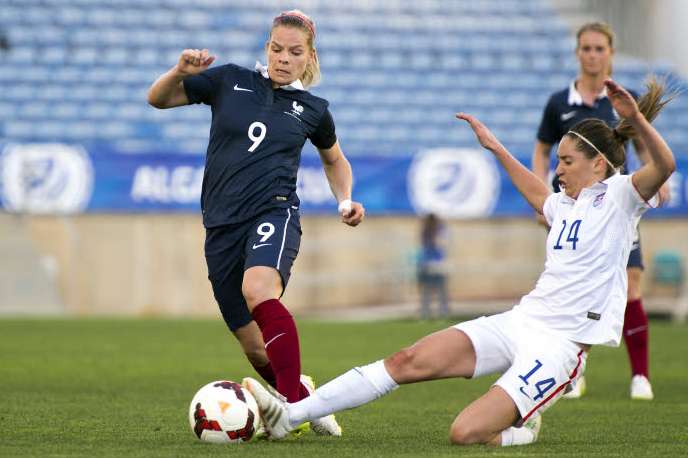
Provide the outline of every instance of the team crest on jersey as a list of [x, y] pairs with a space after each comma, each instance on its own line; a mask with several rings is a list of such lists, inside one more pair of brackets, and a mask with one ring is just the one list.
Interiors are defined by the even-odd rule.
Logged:
[[285, 111], [284, 113], [289, 115], [295, 118], [300, 121], [301, 121], [300, 115], [304, 112], [304, 108], [301, 104], [300, 106], [296, 101], [293, 101], [291, 111]]
[[606, 193], [602, 193], [598, 195], [597, 195], [594, 200], [593, 203], [593, 207], [595, 207], [596, 208], [601, 206], [602, 205], [605, 194]]

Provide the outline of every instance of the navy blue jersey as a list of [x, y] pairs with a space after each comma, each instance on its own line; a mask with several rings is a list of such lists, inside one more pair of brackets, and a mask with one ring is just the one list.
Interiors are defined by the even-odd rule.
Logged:
[[[558, 143], [567, 132], [580, 121], [591, 118], [602, 120], [611, 127], [615, 127], [619, 120], [618, 116], [613, 109], [610, 101], [605, 95], [597, 98], [592, 107], [584, 104], [581, 96], [576, 89], [574, 81], [567, 89], [553, 93], [550, 97], [544, 111], [537, 135], [537, 139], [544, 143], [552, 145]], [[552, 184], [555, 192], [559, 192], [558, 178], [555, 174]], [[637, 101], [638, 95], [633, 91], [629, 91]], [[621, 173], [626, 173], [627, 168], [625, 163]]]
[[279, 88], [273, 89], [271, 80], [263, 77], [261, 73], [231, 64], [212, 68], [184, 80], [184, 88], [190, 103], [204, 103], [212, 107], [212, 118], [201, 197], [204, 225], [209, 228], [246, 221], [270, 208], [286, 208], [299, 205], [296, 189], [297, 172], [304, 143], [308, 138], [318, 148], [331, 148], [336, 142], [334, 122], [328, 108], [328, 102], [303, 90]]
[[[597, 98], [593, 106], [589, 106], [583, 103], [580, 95], [576, 90], [573, 82], [569, 88], [553, 93], [549, 99], [544, 111], [537, 135], [538, 140], [544, 143], [552, 145], [558, 143], [565, 134], [575, 125], [579, 122], [591, 118], [600, 119], [612, 128], [618, 123], [619, 119], [606, 95]], [[634, 98], [639, 98], [635, 92], [629, 91]]]
[[[576, 124], [584, 119], [593, 118], [605, 121], [612, 128], [618, 123], [619, 119], [606, 95], [596, 99], [593, 106], [588, 106], [583, 103], [580, 95], [572, 84], [569, 88], [556, 92], [550, 96], [544, 111], [537, 135], [538, 140], [547, 144], [556, 144]], [[630, 91], [634, 98], [639, 98], [635, 92]]]

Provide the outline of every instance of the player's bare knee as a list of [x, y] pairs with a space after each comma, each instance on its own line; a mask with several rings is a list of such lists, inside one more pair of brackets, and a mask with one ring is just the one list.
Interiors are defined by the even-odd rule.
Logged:
[[450, 429], [449, 437], [452, 444], [457, 445], [461, 445], [482, 444], [487, 443], [488, 440], [485, 433], [465, 422], [455, 422]]
[[282, 289], [281, 279], [275, 270], [266, 268], [254, 267], [245, 272], [242, 284], [242, 293], [250, 311], [251, 309], [265, 301], [278, 298], [280, 296]]
[[403, 349], [385, 359], [385, 365], [392, 378], [399, 383], [405, 383], [415, 381], [418, 377], [419, 370], [418, 363], [417, 353], [416, 349], [412, 346]]
[[251, 310], [256, 306], [265, 301], [272, 298], [273, 294], [271, 294], [270, 288], [263, 282], [253, 280], [255, 281], [244, 281], [242, 285], [242, 293], [248, 306]]

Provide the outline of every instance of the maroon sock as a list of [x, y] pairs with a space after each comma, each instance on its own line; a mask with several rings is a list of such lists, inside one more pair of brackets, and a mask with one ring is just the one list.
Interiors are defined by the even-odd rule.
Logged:
[[[267, 383], [276, 389], [277, 388], [276, 377], [271, 364], [269, 363], [263, 366], [258, 366], [252, 363], [251, 364], [256, 371], [263, 379]], [[311, 395], [310, 393], [303, 383], [300, 383], [299, 388], [299, 400], [303, 399]]]
[[299, 385], [299, 400], [301, 400], [310, 396], [310, 394], [306, 387], [301, 383]]
[[629, 300], [626, 307], [623, 330], [623, 334], [631, 365], [632, 375], [643, 375], [649, 378], [648, 351], [648, 343], [649, 337], [647, 316], [643, 308], [642, 299]]
[[277, 384], [276, 383], [276, 377], [271, 364], [269, 361], [266, 365], [262, 366], [258, 366], [253, 363], [251, 363], [253, 367], [256, 371], [263, 379], [266, 382], [273, 387], [276, 388]]
[[286, 397], [288, 402], [295, 402], [301, 399], [300, 366], [300, 353], [298, 335], [293, 318], [280, 301], [275, 298], [261, 303], [253, 309], [252, 315], [262, 333], [265, 344], [266, 351], [276, 378], [276, 387], [279, 392]]

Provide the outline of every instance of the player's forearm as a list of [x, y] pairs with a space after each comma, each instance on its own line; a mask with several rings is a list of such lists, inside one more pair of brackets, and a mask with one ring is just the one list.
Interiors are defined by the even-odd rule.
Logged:
[[323, 164], [326, 176], [332, 191], [338, 203], [344, 200], [351, 199], [352, 185], [352, 171], [349, 161], [342, 155], [332, 162]]
[[633, 139], [633, 144], [636, 155], [638, 159], [642, 165], [646, 164], [650, 159], [647, 150], [647, 146], [646, 148], [645, 144], [637, 137]]
[[645, 147], [644, 157], [641, 156], [645, 165], [656, 168], [661, 177], [665, 180], [676, 170], [676, 163], [672, 151], [658, 132], [643, 115], [639, 113], [636, 117], [629, 121], [636, 131], [640, 140]]
[[537, 212], [542, 213], [545, 200], [550, 193], [549, 189], [543, 180], [534, 173], [529, 170], [510, 153], [502, 145], [493, 152], [494, 155], [501, 164], [511, 179], [517, 189]]
[[175, 66], [167, 72], [161, 75], [151, 86], [148, 92], [148, 103], [154, 107], [163, 109], [179, 105], [178, 103], [180, 96], [185, 95], [182, 81], [184, 76], [177, 71]]

